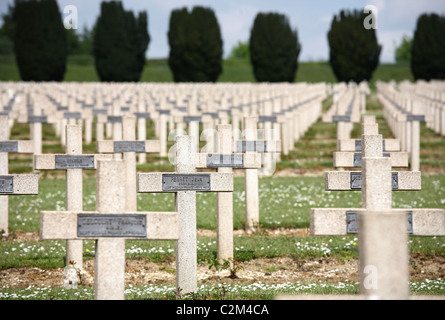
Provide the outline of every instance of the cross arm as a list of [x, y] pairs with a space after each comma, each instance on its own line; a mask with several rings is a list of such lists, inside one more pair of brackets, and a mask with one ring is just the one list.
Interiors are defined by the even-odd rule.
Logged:
[[[334, 167], [361, 167], [362, 163], [361, 159], [362, 159], [362, 152], [343, 152], [339, 151], [334, 153], [333, 163]], [[383, 157], [389, 157], [391, 160], [391, 167], [408, 167], [408, 152], [390, 152], [388, 153], [383, 153]]]
[[[345, 191], [362, 190], [362, 173], [357, 171], [325, 171], [325, 190], [332, 191]], [[421, 171], [392, 171], [392, 191], [398, 190], [400, 191], [409, 190], [421, 190]]]
[[223, 154], [197, 153], [196, 156], [196, 168], [211, 168], [226, 167], [246, 169], [247, 168], [261, 168], [261, 155], [257, 153], [243, 153]]
[[155, 193], [185, 191], [216, 192], [228, 192], [233, 191], [233, 175], [229, 173], [173, 173], [137, 173], [137, 192], [144, 193]]
[[38, 194], [38, 174], [10, 174], [6, 175], [0, 175], [0, 194], [5, 195], [12, 195], [10, 194], [19, 195], [25, 195]]
[[263, 152], [280, 153], [281, 151], [281, 141], [277, 140], [238, 140], [240, 141], [236, 141], [236, 152], [254, 152], [265, 153]]
[[[43, 240], [55, 240], [59, 239], [72, 240], [83, 240], [103, 238], [105, 236], [91, 236], [79, 235], [79, 216], [84, 215], [89, 215], [88, 218], [105, 217], [106, 221], [100, 219], [96, 219], [91, 222], [92, 228], [96, 228], [100, 232], [108, 232], [119, 233], [119, 228], [125, 229], [125, 225], [129, 224], [130, 220], [126, 220], [124, 216], [135, 216], [142, 219], [139, 228], [145, 228], [145, 237], [128, 235], [106, 236], [111, 237], [134, 239], [135, 238], [144, 239], [159, 240], [178, 239], [179, 235], [179, 214], [176, 212], [125, 212], [118, 214], [106, 214], [93, 211], [76, 212], [72, 211], [41, 211], [40, 216], [40, 238]], [[106, 225], [112, 226], [112, 231], [106, 231]]]
[[[312, 208], [310, 214], [310, 231], [311, 235], [343, 235], [357, 233], [358, 229], [357, 217], [358, 213], [365, 212], [365, 208]], [[405, 212], [407, 215], [407, 232], [412, 235], [421, 236], [445, 236], [445, 210], [436, 208], [431, 209], [425, 208], [417, 209], [393, 208], [392, 211], [397, 212]]]
[[99, 153], [114, 153], [127, 152], [148, 153], [153, 153], [160, 152], [160, 140], [145, 140], [123, 141], [101, 140], [103, 141], [98, 141], [97, 145], [97, 149]]
[[23, 153], [33, 153], [34, 151], [33, 141], [32, 140], [26, 141], [28, 140], [10, 140], [8, 141], [0, 141], [0, 152], [4, 152]]
[[[347, 152], [361, 151], [362, 149], [361, 144], [361, 140], [359, 139], [341, 139], [337, 140], [337, 151], [344, 151], [342, 152], [349, 151]], [[383, 139], [383, 151], [386, 152], [393, 152], [400, 151], [400, 140], [398, 139]]]
[[82, 154], [78, 155], [58, 154], [42, 154], [38, 155], [34, 155], [34, 170], [44, 170], [67, 169], [74, 169], [78, 168], [83, 169], [95, 169], [97, 166], [97, 160], [111, 160], [113, 156], [110, 154]]

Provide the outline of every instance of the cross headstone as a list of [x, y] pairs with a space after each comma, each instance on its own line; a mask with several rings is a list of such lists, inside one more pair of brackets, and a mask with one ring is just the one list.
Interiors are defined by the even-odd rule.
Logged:
[[[355, 148], [358, 151], [340, 151], [334, 152], [334, 162], [333, 160], [334, 167], [338, 167], [342, 168], [349, 167], [362, 167], [362, 141], [357, 140]], [[375, 144], [371, 141], [374, 139], [381, 140], [378, 133], [378, 125], [376, 122], [375, 116], [363, 116], [362, 127], [362, 131], [366, 138], [367, 143], [371, 144], [377, 148], [380, 148], [380, 141]], [[383, 157], [389, 157], [391, 160], [391, 167], [408, 167], [408, 152], [393, 151], [391, 152], [383, 152], [383, 149], [382, 149]], [[382, 148], [383, 148], [384, 143], [382, 141]], [[372, 135], [374, 137], [369, 137]]]
[[[384, 157], [383, 147], [384, 147], [382, 136], [378, 134], [363, 134], [360, 142], [361, 166], [362, 171], [329, 171], [325, 172], [325, 186], [326, 190], [348, 191], [362, 191], [362, 208], [319, 208], [311, 209], [311, 234], [317, 235], [324, 234], [345, 234], [357, 232], [357, 215], [366, 209], [371, 210], [375, 210], [379, 208], [388, 208], [392, 198], [391, 193], [392, 191], [409, 190], [421, 190], [421, 173], [418, 171], [392, 171], [390, 174], [391, 177], [391, 192], [387, 192], [381, 186], [379, 181], [385, 179], [386, 172], [380, 169], [378, 165], [370, 165], [375, 157], [388, 159], [391, 168], [394, 162], [388, 157]], [[429, 234], [428, 228], [422, 226], [434, 224], [439, 235], [445, 228], [441, 214], [442, 210], [427, 209], [404, 210], [396, 209], [403, 212], [407, 215], [408, 225], [408, 230], [411, 234], [420, 235], [424, 235]], [[375, 128], [371, 129], [367, 128], [363, 124], [363, 131], [367, 131], [367, 133], [376, 133]], [[363, 158], [369, 158], [368, 165], [364, 165]], [[364, 185], [367, 180], [367, 186]], [[421, 212], [425, 213], [423, 216]], [[364, 176], [367, 175], [368, 179]]]
[[[148, 112], [145, 111], [145, 106], [143, 103], [139, 103], [138, 108], [138, 112], [134, 113], [137, 119], [137, 140], [141, 141], [145, 141], [146, 139], [146, 128], [147, 120], [150, 119], [157, 120], [158, 117], [157, 114]], [[146, 153], [139, 153], [138, 156], [138, 163], [141, 164], [145, 163], [146, 159]], [[162, 151], [162, 147], [161, 146], [160, 151]], [[161, 140], [161, 144], [162, 146], [162, 142]]]
[[[280, 141], [274, 140], [257, 140], [257, 116], [252, 117], [244, 117], [244, 126], [243, 131], [245, 139], [236, 141], [236, 152], [246, 153], [247, 155], [251, 155], [255, 153], [272, 153], [281, 151]], [[245, 228], [248, 233], [253, 232], [259, 228], [259, 206], [258, 183], [258, 169], [254, 168], [246, 168], [245, 172], [246, 213]]]
[[[191, 115], [176, 115], [174, 118], [177, 125], [177, 134], [183, 134], [181, 133], [185, 124], [189, 125], [188, 126], [188, 134], [193, 137], [196, 145], [197, 150], [199, 147], [200, 136], [199, 132], [199, 125], [201, 121], [202, 123], [202, 117], [203, 116], [195, 114], [198, 112], [192, 112]], [[190, 103], [189, 106], [191, 105]]]
[[156, 153], [160, 151], [160, 145], [159, 140], [136, 140], [135, 133], [135, 117], [125, 116], [122, 120], [122, 126], [123, 130], [122, 139], [116, 140], [108, 140], [98, 141], [97, 146], [98, 153], [106, 153], [123, 154], [126, 165], [126, 186], [127, 190], [126, 195], [127, 196], [126, 205], [127, 210], [132, 211], [137, 209], [136, 175], [136, 153]]
[[180, 232], [176, 247], [176, 285], [177, 289], [184, 293], [197, 292], [197, 246], [196, 223], [196, 192], [233, 192], [233, 174], [229, 173], [196, 173], [196, 164], [195, 160], [196, 152], [196, 145], [193, 137], [185, 135], [180, 135], [175, 138], [175, 173], [137, 173], [137, 192], [144, 193], [152, 193], [175, 192], [175, 206], [180, 218]]
[[[233, 153], [233, 134], [232, 125], [226, 124], [219, 124], [217, 128], [218, 137], [217, 142], [217, 153], [198, 153], [196, 168], [216, 168], [217, 172], [226, 173], [232, 173], [233, 169], [261, 168], [261, 161], [260, 154], [256, 153]], [[231, 261], [233, 258], [233, 193], [229, 192], [217, 192], [217, 256], [221, 261], [226, 260]]]
[[42, 154], [42, 123], [49, 123], [54, 122], [53, 116], [44, 115], [42, 109], [37, 106], [34, 106], [34, 110], [33, 114], [28, 114], [25, 118], [19, 117], [19, 121], [21, 122], [23, 121], [29, 123], [31, 136], [34, 146], [33, 145], [34, 154]]
[[[383, 156], [381, 140], [370, 134], [369, 142], [366, 135], [362, 135], [362, 146], [364, 146], [362, 162], [362, 170], [363, 184], [362, 195], [363, 209], [353, 215], [347, 213], [345, 218], [344, 212], [335, 218], [329, 215], [323, 215], [329, 222], [330, 226], [336, 229], [346, 221], [347, 226], [342, 231], [354, 225], [359, 235], [359, 272], [360, 294], [354, 297], [349, 295], [346, 299], [409, 299], [408, 247], [407, 228], [413, 230], [418, 221], [407, 215], [406, 210], [392, 210], [392, 190], [394, 190], [394, 179], [390, 159]], [[445, 235], [445, 211], [441, 211], [437, 217], [439, 222], [442, 226], [439, 235]], [[311, 234], [318, 222], [321, 217], [311, 210]], [[419, 221], [422, 224], [433, 221], [428, 218], [422, 220], [423, 216]], [[437, 227], [435, 224], [430, 227]]]
[[80, 210], [68, 211], [42, 211], [40, 217], [40, 236], [42, 240], [48, 240], [67, 239], [75, 241], [90, 240], [95, 240], [95, 256], [94, 287], [96, 300], [124, 300], [125, 250], [125, 239], [179, 239], [179, 215], [175, 212], [154, 212], [126, 211], [125, 206], [125, 198], [126, 189], [125, 185], [126, 175], [122, 174], [125, 170], [125, 164], [123, 160], [99, 160], [97, 164], [96, 199], [96, 211], [90, 212]]
[[[409, 296], [408, 280], [408, 262], [407, 235], [430, 235], [432, 230], [437, 235], [445, 235], [445, 211], [438, 209], [392, 209], [392, 190], [421, 190], [420, 171], [405, 171], [395, 172], [391, 170], [391, 159], [383, 156], [383, 147], [381, 135], [362, 135], [362, 144], [362, 172], [326, 172], [326, 190], [362, 190], [362, 209], [339, 209], [311, 210], [311, 234], [340, 234], [359, 233], [360, 287], [360, 293], [366, 297], [376, 297], [380, 299], [403, 299]], [[348, 187], [343, 183], [348, 179]]]
[[[97, 159], [111, 159], [111, 155], [85, 154], [82, 153], [82, 125], [66, 125], [66, 154], [38, 154], [34, 155], [34, 170], [66, 170], [66, 210], [71, 211], [76, 210], [80, 211], [83, 210], [83, 183], [82, 170], [92, 170], [96, 169]], [[76, 240], [68, 240], [66, 244], [66, 265], [73, 264], [78, 268], [82, 270], [83, 260], [82, 248], [83, 246], [82, 241]]]
[[[13, 183], [14, 178], [11, 176], [5, 176], [9, 174], [8, 163], [9, 165], [8, 156], [9, 153], [33, 153], [33, 141], [13, 141], [9, 140], [9, 133], [8, 116], [0, 116], [0, 189], [0, 194], [6, 194], [4, 195], [0, 195], [0, 232], [2, 231], [5, 236], [9, 234], [8, 228], [9, 224], [9, 201], [7, 195], [12, 194], [14, 190], [13, 186], [14, 182]], [[21, 178], [15, 178], [16, 182]]]

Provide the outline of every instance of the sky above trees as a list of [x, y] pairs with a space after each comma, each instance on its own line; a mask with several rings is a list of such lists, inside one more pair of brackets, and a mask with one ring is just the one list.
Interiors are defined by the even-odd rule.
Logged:
[[[221, 28], [224, 50], [224, 57], [228, 56], [235, 45], [240, 41], [244, 42], [248, 40], [255, 16], [259, 12], [277, 12], [287, 15], [292, 27], [298, 30], [299, 38], [302, 48], [299, 61], [312, 61], [327, 60], [329, 55], [327, 36], [334, 15], [339, 13], [343, 9], [347, 10], [360, 9], [368, 5], [373, 5], [378, 9], [377, 22], [377, 35], [378, 41], [383, 47], [380, 62], [394, 62], [394, 55], [395, 49], [400, 43], [404, 35], [412, 36], [418, 16], [423, 13], [430, 13], [445, 14], [445, 0], [358, 0], [298, 0], [294, 1], [286, 0], [227, 0], [223, 1], [207, 0], [152, 0], [148, 1], [132, 0], [122, 0], [124, 8], [136, 13], [143, 10], [148, 12], [148, 29], [151, 39], [147, 53], [147, 58], [164, 58], [168, 56], [169, 49], [167, 36], [170, 14], [173, 9], [184, 7], [191, 8], [196, 5], [207, 6], [214, 10]], [[90, 29], [100, 12], [100, 4], [103, 0], [57, 0], [63, 16], [63, 8], [68, 5], [75, 5], [78, 10], [78, 18], [79, 32], [86, 24]], [[14, 0], [0, 0], [0, 14], [7, 13], [7, 6]]]

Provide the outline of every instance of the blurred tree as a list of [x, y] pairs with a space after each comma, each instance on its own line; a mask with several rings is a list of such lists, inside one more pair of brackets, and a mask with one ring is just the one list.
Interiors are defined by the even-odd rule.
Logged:
[[8, 8], [7, 12], [2, 15], [3, 24], [1, 28], [0, 29], [0, 35], [3, 36], [7, 37], [12, 42], [14, 41], [15, 23], [13, 19], [14, 6], [10, 4], [8, 4]]
[[145, 55], [150, 39], [147, 29], [147, 16], [146, 12], [140, 12], [137, 18], [129, 11], [124, 11], [121, 1], [101, 2], [101, 13], [97, 20], [93, 44], [93, 48], [96, 70], [101, 81], [126, 81], [135, 82], [139, 81], [146, 60]]
[[375, 29], [368, 29], [364, 27], [364, 20], [367, 15], [361, 11], [355, 10], [351, 12], [342, 10], [339, 15], [335, 16], [332, 21], [331, 28], [328, 33], [328, 39], [330, 50], [330, 56], [329, 61], [337, 80], [346, 82], [353, 81], [358, 83], [364, 80], [369, 81], [378, 65], [382, 47], [377, 42]]
[[222, 72], [222, 38], [218, 22], [212, 9], [196, 6], [190, 12], [185, 8], [173, 10], [170, 17], [168, 36], [170, 51], [168, 62], [175, 82], [215, 82]]
[[422, 14], [418, 19], [412, 44], [411, 59], [411, 70], [415, 80], [423, 79], [428, 81], [432, 79], [445, 79], [445, 16], [440, 16], [436, 14]]
[[12, 27], [14, 31], [14, 49], [17, 63], [22, 81], [62, 81], [66, 68], [67, 49], [66, 40], [66, 32], [62, 22], [62, 18], [56, 0], [15, 0], [14, 5], [12, 18], [13, 22]]
[[248, 42], [244, 42], [238, 41], [237, 45], [232, 48], [231, 52], [229, 57], [231, 58], [246, 59], [250, 59], [249, 46]]
[[278, 13], [259, 13], [256, 17], [250, 35], [249, 45], [250, 53], [250, 59], [256, 80], [260, 82], [294, 82], [298, 65], [298, 57], [301, 47], [298, 41], [297, 31], [292, 31], [286, 16]]
[[413, 39], [410, 37], [406, 35], [404, 35], [400, 44], [396, 49], [395, 52], [395, 61], [398, 63], [406, 63], [411, 61], [411, 53], [412, 43]]
[[7, 36], [3, 35], [0, 34], [0, 54], [6, 55], [10, 55], [14, 53], [13, 47], [13, 43]]

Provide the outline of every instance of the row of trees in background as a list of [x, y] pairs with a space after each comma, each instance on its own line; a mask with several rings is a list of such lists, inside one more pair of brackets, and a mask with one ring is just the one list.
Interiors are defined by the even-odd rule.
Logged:
[[[94, 54], [95, 67], [101, 81], [139, 81], [146, 59], [145, 55], [149, 41], [147, 12], [140, 12], [137, 17], [131, 11], [125, 11], [120, 1], [102, 2], [100, 15], [92, 29], [84, 28], [81, 35], [63, 27], [62, 19], [56, 0], [16, 0], [3, 17], [4, 24], [0, 30], [0, 45], [7, 49], [5, 38], [11, 40], [22, 80], [45, 81], [62, 81], [65, 74], [67, 54]], [[190, 11], [185, 8], [173, 10], [170, 15], [168, 38], [170, 49], [168, 63], [175, 82], [216, 82], [222, 71], [223, 42], [218, 21], [212, 9], [196, 6]], [[230, 56], [249, 59], [257, 82], [295, 82], [298, 65], [298, 58], [301, 48], [296, 30], [292, 29], [286, 16], [278, 13], [259, 13], [254, 20], [248, 43], [239, 42]], [[338, 81], [369, 81], [378, 65], [382, 47], [378, 43], [375, 30], [364, 26], [365, 13], [357, 11], [343, 11], [334, 16], [327, 36], [330, 50], [329, 62]], [[413, 38], [406, 37], [396, 51], [396, 61], [409, 61], [414, 79], [445, 79], [445, 17], [434, 14], [424, 14], [419, 17]]]

